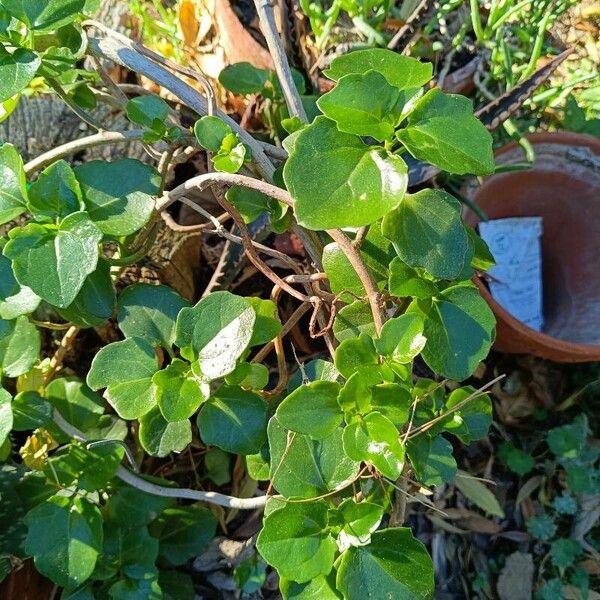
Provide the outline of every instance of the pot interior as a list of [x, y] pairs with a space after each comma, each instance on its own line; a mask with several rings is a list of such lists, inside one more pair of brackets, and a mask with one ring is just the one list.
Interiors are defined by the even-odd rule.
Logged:
[[[575, 136], [563, 136], [563, 143], [543, 142], [535, 143], [536, 159], [535, 168], [525, 171], [504, 173], [487, 178], [479, 189], [471, 187], [469, 193], [490, 219], [510, 217], [539, 216], [543, 218], [542, 252], [544, 333], [567, 342], [590, 345], [600, 345], [600, 244], [600, 142], [595, 153], [589, 146], [564, 143]], [[523, 154], [520, 148], [509, 148], [497, 156], [497, 164], [523, 162]], [[474, 225], [478, 220], [472, 213], [468, 213], [465, 220]], [[545, 135], [546, 140], [552, 139], [552, 135]]]

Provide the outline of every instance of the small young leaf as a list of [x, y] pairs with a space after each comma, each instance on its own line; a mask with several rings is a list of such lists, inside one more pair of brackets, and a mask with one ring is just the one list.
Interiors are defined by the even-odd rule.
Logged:
[[241, 362], [232, 373], [225, 377], [225, 383], [232, 385], [236, 385], [246, 389], [262, 390], [268, 384], [269, 378], [269, 370], [264, 364]]
[[87, 384], [93, 390], [106, 388], [104, 396], [115, 409], [118, 415], [124, 419], [136, 419], [147, 413], [156, 405], [156, 401], [152, 377], [158, 369], [156, 356], [153, 348], [144, 340], [140, 338], [131, 338], [104, 346], [95, 356], [87, 376]]
[[[219, 152], [213, 158], [213, 164], [216, 171], [231, 173], [237, 173], [243, 165], [246, 158], [247, 147], [242, 143], [237, 141], [237, 135], [231, 134], [225, 138]], [[230, 142], [227, 138], [231, 136], [234, 137], [236, 143]]]
[[125, 236], [136, 232], [147, 223], [154, 209], [154, 198], [160, 191], [160, 175], [154, 168], [132, 159], [120, 159], [112, 162], [98, 161], [90, 161], [75, 167], [75, 173], [82, 190], [85, 205], [90, 217], [104, 234], [115, 236]]
[[423, 334], [423, 320], [417, 315], [408, 313], [386, 321], [381, 331], [380, 338], [375, 340], [375, 348], [380, 355], [388, 357], [402, 364], [409, 363], [422, 351], [427, 341]]
[[257, 540], [257, 549], [268, 563], [275, 567], [281, 576], [301, 583], [309, 581], [321, 575], [326, 575], [332, 570], [336, 545], [334, 539], [327, 531], [327, 522], [328, 509], [325, 501], [319, 500], [312, 503], [290, 503], [265, 517], [262, 529]]
[[386, 477], [395, 480], [400, 476], [404, 463], [405, 452], [400, 440], [398, 431], [392, 422], [380, 413], [376, 412], [371, 412], [363, 418], [357, 418], [344, 428], [343, 438], [344, 448], [349, 457], [357, 461], [363, 461], [371, 463]]
[[389, 281], [389, 289], [390, 293], [401, 298], [410, 297], [424, 299], [436, 296], [439, 292], [438, 288], [434, 282], [423, 278], [419, 274], [414, 268], [410, 267], [397, 256], [390, 264]]
[[[0, 224], [3, 224], [17, 217], [27, 210], [26, 202], [27, 200], [26, 177], [24, 172], [23, 161], [16, 149], [12, 144], [5, 143], [0, 146], [0, 181], [2, 181], [2, 186], [0, 186]], [[2, 51], [0, 48], [0, 83], [0, 97], [2, 94], [2, 87], [5, 81], [2, 75]]]
[[98, 262], [98, 245], [102, 237], [102, 233], [85, 212], [77, 212], [69, 215], [54, 229], [31, 223], [21, 228], [12, 229], [9, 234], [10, 239], [4, 248], [4, 255], [12, 260], [13, 271], [17, 280], [49, 303], [63, 309], [71, 304], [82, 287], [87, 276], [95, 270]]
[[369, 336], [363, 334], [356, 338], [348, 339], [342, 342], [336, 350], [334, 362], [337, 369], [344, 377], [348, 378], [361, 367], [379, 364], [379, 359], [372, 340]]
[[203, 441], [207, 444], [218, 446], [226, 451], [238, 454], [255, 454], [260, 450], [266, 440], [267, 412], [267, 404], [260, 396], [235, 386], [223, 386], [205, 403], [198, 416], [198, 426]]
[[247, 62], [240, 62], [225, 67], [219, 74], [219, 82], [227, 89], [235, 94], [242, 95], [252, 94], [261, 92], [263, 88], [269, 79], [269, 71], [255, 67]]
[[460, 203], [449, 194], [441, 190], [427, 189], [416, 193], [406, 195], [398, 208], [386, 215], [382, 223], [382, 232], [392, 242], [397, 253], [404, 263], [414, 268], [424, 268], [432, 275], [438, 278], [451, 280], [459, 277], [464, 269], [470, 265], [473, 253], [469, 238], [460, 216]]
[[315, 381], [299, 387], [286, 397], [277, 409], [276, 414], [279, 423], [287, 429], [308, 435], [314, 439], [322, 439], [332, 434], [340, 426], [342, 419], [342, 412], [336, 400], [341, 387], [337, 382], [321, 381]]
[[434, 580], [433, 563], [424, 546], [412, 536], [410, 529], [406, 528], [383, 529], [372, 534], [370, 545], [349, 548], [342, 554], [337, 563], [337, 589], [342, 592], [346, 600], [363, 600], [367, 598], [379, 599], [388, 598], [412, 600], [429, 598], [433, 596], [434, 588]]
[[197, 121], [194, 126], [194, 133], [198, 142], [202, 147], [211, 152], [218, 152], [222, 145], [224, 138], [232, 133], [231, 127], [218, 117], [207, 115]]
[[345, 499], [337, 508], [336, 513], [343, 525], [342, 530], [338, 539], [338, 546], [341, 552], [351, 546], [363, 546], [370, 542], [371, 534], [376, 530], [380, 523], [383, 516], [383, 507], [369, 502], [362, 502], [358, 503], [351, 499]]
[[184, 450], [192, 442], [192, 436], [191, 425], [188, 419], [184, 420], [171, 422], [166, 421], [157, 406], [151, 410], [143, 415], [139, 419], [140, 424], [139, 435], [140, 443], [147, 452], [153, 456], [164, 457], [173, 452], [178, 453]]
[[443, 421], [443, 428], [457, 436], [465, 444], [485, 437], [492, 423], [493, 411], [491, 399], [486, 393], [466, 401], [478, 392], [475, 388], [469, 386], [453, 390], [449, 396], [444, 409], [449, 411], [461, 403], [467, 401], [462, 407], [452, 412], [448, 419]]
[[434, 88], [425, 93], [416, 103], [413, 109], [409, 114], [407, 127], [397, 132], [397, 137], [415, 158], [429, 162], [450, 173], [483, 175], [494, 172], [494, 160], [491, 135], [473, 114], [472, 101], [462, 96], [444, 93], [438, 88]]

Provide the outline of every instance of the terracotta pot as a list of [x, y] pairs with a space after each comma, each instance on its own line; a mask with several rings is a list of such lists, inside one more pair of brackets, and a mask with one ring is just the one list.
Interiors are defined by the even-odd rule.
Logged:
[[259, 68], [273, 69], [274, 65], [268, 50], [259, 44], [241, 22], [231, 4], [230, 0], [216, 0], [215, 7], [215, 18], [220, 37], [220, 44], [224, 50], [229, 65], [239, 62], [248, 62]]
[[[497, 318], [497, 337], [495, 348], [506, 353], [527, 353], [559, 362], [600, 361], [600, 273], [598, 260], [600, 233], [600, 139], [591, 136], [564, 132], [534, 134], [527, 137], [536, 151], [536, 165], [530, 170], [504, 173], [484, 178], [481, 187], [475, 179], [462, 192], [476, 202], [490, 219], [509, 217], [541, 216], [543, 220], [542, 253], [544, 331], [540, 333], [526, 326], [495, 302], [482, 280], [477, 283]], [[497, 163], [502, 165], [524, 161], [522, 150], [515, 142], [496, 152]], [[465, 211], [465, 221], [474, 226], [479, 219], [470, 211]]]

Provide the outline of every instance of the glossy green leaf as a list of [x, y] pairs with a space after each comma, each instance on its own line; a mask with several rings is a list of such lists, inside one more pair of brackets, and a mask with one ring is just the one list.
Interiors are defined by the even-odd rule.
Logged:
[[9, 234], [10, 239], [4, 248], [4, 255], [12, 260], [13, 271], [17, 280], [52, 305], [63, 308], [71, 304], [82, 287], [87, 276], [95, 270], [98, 262], [98, 245], [103, 235], [85, 212], [79, 212], [68, 215], [56, 228], [46, 227], [33, 223], [11, 230]]
[[102, 545], [102, 517], [98, 508], [86, 499], [78, 497], [72, 499], [57, 495], [40, 504], [28, 512], [25, 518], [28, 530], [25, 546], [26, 552], [34, 558], [36, 569], [58, 585], [74, 587], [81, 584], [89, 578], [94, 570], [95, 564]]
[[472, 227], [466, 225], [467, 232], [474, 248], [474, 255], [471, 263], [473, 268], [483, 272], [487, 271], [496, 264], [495, 260], [489, 248], [486, 243], [475, 231]]
[[52, 419], [52, 415], [53, 407], [47, 400], [43, 398], [35, 391], [25, 391], [17, 394], [14, 399], [12, 405], [13, 421], [13, 429], [16, 431], [30, 431], [47, 425]]
[[0, 368], [5, 376], [14, 377], [27, 373], [37, 362], [41, 343], [39, 331], [24, 315], [12, 321], [0, 320]]
[[348, 417], [355, 414], [366, 414], [371, 411], [372, 391], [375, 385], [380, 384], [384, 381], [381, 371], [378, 365], [368, 365], [359, 368], [351, 375], [347, 379], [340, 392], [338, 398], [338, 402]]
[[169, 422], [185, 420], [192, 416], [207, 397], [208, 389], [202, 389], [198, 381], [190, 376], [190, 364], [175, 358], [168, 366], [153, 375], [152, 380], [156, 387], [155, 396], [162, 415]]
[[504, 517], [504, 512], [499, 503], [496, 497], [485, 484], [468, 474], [459, 470], [453, 482], [468, 500], [489, 514], [502, 518]]
[[113, 316], [116, 303], [116, 293], [111, 276], [109, 263], [101, 258], [95, 271], [87, 276], [79, 292], [71, 304], [65, 308], [56, 308], [57, 312], [63, 319], [83, 328], [97, 327]]
[[154, 209], [154, 197], [159, 193], [161, 180], [157, 170], [134, 159], [123, 159], [110, 162], [102, 161], [90, 161], [75, 167], [75, 174], [80, 184], [87, 212], [102, 232], [109, 235], [122, 236], [134, 233], [147, 223]]
[[337, 381], [341, 375], [333, 363], [322, 359], [314, 359], [302, 365], [291, 378], [288, 387], [288, 394], [302, 385], [310, 382], [319, 380], [330, 381]]
[[202, 440], [207, 444], [218, 446], [226, 451], [238, 454], [255, 454], [260, 450], [266, 440], [267, 412], [268, 407], [265, 401], [258, 395], [235, 386], [223, 386], [204, 404], [198, 416], [198, 425]]
[[156, 407], [151, 410], [140, 417], [139, 439], [142, 446], [151, 456], [164, 457], [173, 452], [178, 453], [184, 450], [192, 442], [192, 433], [190, 421], [186, 419], [185, 420], [169, 422], [164, 419], [158, 407]]
[[282, 325], [278, 315], [278, 309], [276, 304], [271, 300], [267, 300], [256, 297], [245, 298], [253, 308], [256, 314], [256, 318], [251, 338], [249, 344], [250, 347], [258, 345], [262, 345], [274, 339], [282, 331]]
[[308, 436], [285, 429], [278, 421], [275, 416], [269, 420], [268, 433], [271, 461], [271, 480], [274, 488], [286, 497], [301, 497], [308, 498], [327, 493], [340, 487], [352, 480], [358, 472], [359, 464], [348, 457], [344, 451], [342, 441], [342, 430], [338, 429], [330, 436], [322, 440], [313, 440]]
[[336, 57], [324, 74], [336, 81], [344, 76], [353, 73], [365, 73], [372, 70], [376, 71], [383, 75], [390, 84], [401, 89], [419, 88], [427, 83], [432, 77], [433, 70], [431, 63], [423, 63], [416, 59], [404, 56], [398, 53], [384, 49], [367, 49], [358, 50]]
[[194, 128], [194, 133], [199, 144], [204, 148], [211, 152], [218, 152], [223, 142], [224, 138], [232, 133], [231, 127], [218, 117], [207, 115], [196, 121]]
[[280, 578], [279, 585], [282, 596], [284, 600], [340, 600], [341, 597], [336, 590], [335, 583], [335, 574], [331, 573], [328, 577], [321, 576], [313, 578], [310, 582], [298, 583], [288, 579]]
[[426, 343], [426, 339], [423, 334], [424, 325], [422, 318], [415, 314], [405, 314], [389, 320], [384, 323], [379, 339], [375, 339], [375, 348], [380, 355], [388, 357], [399, 363], [409, 363], [422, 351]]
[[441, 279], [456, 279], [470, 265], [473, 253], [469, 238], [460, 216], [461, 207], [459, 202], [449, 194], [441, 190], [426, 189], [414, 194], [406, 195], [398, 208], [386, 215], [383, 220], [382, 233], [391, 240], [398, 255], [407, 265], [426, 269], [432, 275]]
[[35, 220], [52, 222], [58, 219], [62, 219], [70, 214], [81, 210], [82, 195], [79, 184], [72, 169], [66, 161], [60, 160], [47, 167], [30, 186], [29, 190], [28, 207]]
[[409, 115], [407, 127], [397, 132], [397, 137], [415, 158], [431, 163], [448, 172], [459, 174], [488, 174], [494, 171], [495, 166], [492, 148], [492, 137], [481, 122], [473, 115], [472, 101], [462, 96], [443, 93], [438, 87], [430, 90], [418, 100]]
[[138, 338], [131, 338], [104, 346], [95, 356], [87, 376], [87, 384], [93, 390], [106, 388], [104, 396], [115, 409], [118, 415], [124, 419], [136, 419], [147, 413], [155, 406], [156, 402], [152, 377], [158, 369], [157, 360], [154, 350], [145, 340]]
[[452, 446], [442, 435], [432, 438], [427, 435], [419, 435], [407, 443], [407, 453], [409, 457], [417, 479], [421, 483], [426, 486], [439, 486], [452, 480], [457, 472], [457, 465], [452, 452]]
[[400, 439], [398, 430], [390, 420], [378, 412], [372, 412], [364, 417], [357, 418], [345, 427], [343, 437], [344, 449], [350, 458], [357, 461], [363, 461], [371, 463], [385, 476], [394, 480], [400, 476], [404, 463], [405, 451]]
[[207, 379], [211, 380], [223, 377], [235, 369], [237, 360], [248, 346], [252, 337], [256, 314], [250, 303], [245, 299], [225, 291], [212, 293], [198, 302], [194, 307], [181, 309], [176, 324], [176, 344], [182, 351], [183, 356], [191, 360], [197, 358], [201, 375]]
[[225, 383], [232, 385], [236, 385], [246, 389], [262, 390], [267, 386], [269, 379], [269, 370], [265, 365], [257, 363], [248, 363], [244, 362], [238, 364], [235, 370], [225, 378]]
[[173, 565], [182, 565], [190, 558], [200, 555], [215, 535], [217, 521], [209, 509], [200, 506], [171, 507], [162, 512], [159, 516], [150, 526], [150, 534], [159, 540], [159, 548], [160, 556]]
[[281, 576], [301, 583], [309, 581], [321, 575], [327, 575], [332, 569], [336, 548], [335, 539], [327, 532], [328, 518], [328, 507], [324, 501], [320, 500], [311, 503], [290, 503], [265, 517], [262, 528], [257, 540], [257, 549], [268, 563], [275, 567]]
[[77, 15], [82, 11], [85, 5], [85, 0], [2, 0], [2, 5], [9, 11], [12, 16], [26, 24], [28, 28], [37, 31], [44, 31], [56, 29], [73, 21]]
[[334, 362], [337, 369], [344, 377], [348, 378], [361, 367], [379, 364], [379, 360], [372, 338], [362, 333], [358, 338], [348, 339], [342, 342], [336, 350]]
[[69, 423], [84, 432], [98, 424], [100, 417], [104, 412], [104, 404], [100, 395], [90, 389], [85, 383], [74, 377], [63, 377], [53, 380], [46, 386], [45, 393], [47, 399]]
[[399, 383], [382, 383], [371, 387], [369, 395], [363, 399], [363, 415], [366, 410], [371, 410], [379, 412], [391, 421], [398, 429], [407, 423], [409, 416], [409, 410], [412, 403], [412, 400], [409, 388]]
[[[0, 146], [0, 180], [3, 184], [0, 188], [0, 224], [3, 224], [17, 217], [27, 210], [26, 203], [27, 198], [26, 179], [23, 166], [23, 160], [15, 148], [12, 144], [5, 143]], [[1, 97], [4, 81], [2, 77], [2, 51], [0, 50], [0, 92]]]
[[269, 480], [269, 471], [270, 473], [269, 461], [268, 448], [263, 447], [259, 453], [245, 456], [245, 462], [248, 475], [253, 479], [257, 481], [265, 481]]
[[309, 229], [326, 229], [349, 226], [360, 226], [373, 223], [399, 204], [406, 190], [408, 178], [406, 165], [402, 159], [383, 150], [370, 148], [359, 137], [338, 131], [334, 122], [324, 117], [318, 117], [313, 124], [305, 128], [298, 133], [283, 172], [286, 185], [295, 202], [295, 212], [299, 223]]
[[376, 332], [371, 309], [368, 303], [360, 300], [356, 300], [351, 304], [343, 307], [337, 314], [333, 327], [333, 334], [339, 342], [365, 334], [371, 337], [375, 337]]
[[164, 123], [169, 113], [169, 105], [160, 97], [152, 94], [134, 97], [128, 101], [126, 108], [128, 118], [133, 122], [152, 129], [155, 119]]
[[11, 320], [23, 315], [29, 314], [35, 310], [42, 300], [26, 286], [21, 286], [14, 277], [10, 260], [4, 256], [0, 254], [0, 319]]
[[351, 546], [360, 546], [370, 543], [371, 534], [378, 528], [383, 516], [383, 507], [374, 503], [366, 502], [362, 502], [358, 503], [349, 498], [343, 501], [337, 508], [336, 513], [343, 525], [338, 540], [338, 545], [345, 550]]
[[28, 85], [35, 75], [41, 63], [39, 56], [34, 52], [28, 49], [22, 48], [18, 48], [12, 53], [8, 52], [3, 45], [0, 45], [0, 102], [3, 102], [11, 98], [20, 92]]
[[465, 444], [484, 438], [487, 434], [493, 418], [493, 409], [490, 397], [485, 393], [466, 401], [478, 392], [475, 388], [468, 386], [453, 390], [450, 394], [443, 411], [450, 411], [462, 403], [467, 402], [451, 414], [442, 424], [444, 429], [454, 434]]
[[141, 338], [154, 347], [160, 346], [170, 349], [175, 340], [175, 325], [179, 312], [184, 308], [188, 307], [189, 303], [168, 286], [137, 283], [126, 288], [120, 296], [118, 302], [118, 321], [119, 327], [126, 337], [137, 337]]
[[12, 397], [8, 391], [1, 387], [0, 388], [0, 445], [4, 443], [13, 427]]
[[342, 412], [337, 401], [337, 397], [340, 390], [340, 384], [336, 382], [324, 381], [316, 381], [303, 385], [296, 389], [284, 399], [277, 409], [276, 414], [279, 423], [287, 429], [307, 435], [314, 439], [322, 439], [331, 435], [339, 426], [342, 420]]
[[390, 264], [389, 277], [389, 292], [394, 295], [402, 298], [407, 297], [413, 297], [421, 299], [429, 298], [438, 294], [439, 292], [438, 288], [434, 282], [424, 278], [413, 268], [404, 263], [400, 258], [396, 257]]
[[246, 159], [247, 148], [244, 144], [238, 141], [237, 135], [231, 134], [224, 139], [218, 154], [213, 157], [213, 165], [216, 171], [230, 173], [237, 173], [243, 165]]
[[445, 377], [459, 381], [465, 379], [474, 372], [479, 362], [485, 358], [492, 344], [495, 330], [495, 320], [492, 312], [475, 287], [461, 285], [448, 288], [435, 298], [430, 308], [425, 314], [413, 305], [410, 310], [420, 312], [424, 318], [424, 334], [428, 341], [422, 353], [424, 360], [433, 371]]
[[269, 78], [269, 71], [255, 67], [251, 64], [247, 62], [240, 62], [225, 67], [219, 74], [219, 81], [223, 87], [236, 94], [241, 95], [247, 95], [261, 92]]
[[325, 116], [337, 123], [337, 130], [361, 136], [369, 136], [377, 140], [382, 141], [392, 137], [402, 109], [399, 89], [389, 84], [384, 76], [375, 70], [360, 74], [356, 73], [344, 76], [332, 90], [319, 98], [317, 104]]
[[342, 591], [345, 600], [364, 600], [364, 598], [415, 600], [422, 600], [433, 597], [434, 589], [434, 580], [433, 563], [424, 546], [412, 536], [410, 529], [404, 528], [378, 530], [373, 534], [369, 545], [360, 547], [352, 547], [342, 554], [337, 564], [337, 588]]

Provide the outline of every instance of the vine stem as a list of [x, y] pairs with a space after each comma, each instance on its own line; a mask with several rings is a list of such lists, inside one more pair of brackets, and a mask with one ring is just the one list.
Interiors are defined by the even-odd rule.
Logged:
[[[251, 510], [264, 507], [269, 496], [261, 496], [250, 498], [242, 498], [234, 497], [215, 492], [207, 492], [185, 488], [165, 487], [147, 481], [140, 476], [132, 472], [123, 466], [119, 466], [116, 476], [123, 481], [138, 489], [151, 495], [201, 501], [229, 508], [245, 510]], [[52, 418], [56, 424], [65, 434], [78, 441], [85, 443], [91, 442], [83, 432], [68, 423], [60, 413], [55, 410]]]

